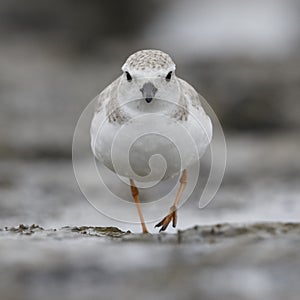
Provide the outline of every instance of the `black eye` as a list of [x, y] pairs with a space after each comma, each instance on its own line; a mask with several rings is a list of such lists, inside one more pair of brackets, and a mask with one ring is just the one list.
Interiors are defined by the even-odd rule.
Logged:
[[126, 77], [129, 82], [132, 81], [132, 77], [129, 72], [126, 71], [125, 74], [126, 72]]
[[166, 81], [170, 81], [171, 80], [172, 72], [171, 70], [167, 75], [166, 77]]

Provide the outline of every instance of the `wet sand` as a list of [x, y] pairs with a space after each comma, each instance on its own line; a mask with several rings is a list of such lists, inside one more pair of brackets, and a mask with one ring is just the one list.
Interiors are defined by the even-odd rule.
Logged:
[[272, 223], [236, 224], [218, 224], [210, 226], [198, 226], [172, 234], [167, 233], [143, 235], [124, 232], [114, 227], [66, 227], [58, 229], [44, 229], [37, 225], [2, 228], [0, 232], [1, 241], [0, 254], [1, 271], [0, 276], [1, 299], [95, 299], [196, 299], [297, 299], [300, 291], [298, 282], [300, 265], [300, 223]]

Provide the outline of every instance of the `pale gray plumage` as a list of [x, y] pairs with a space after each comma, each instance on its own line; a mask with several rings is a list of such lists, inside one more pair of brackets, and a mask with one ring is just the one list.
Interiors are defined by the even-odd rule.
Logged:
[[[94, 117], [91, 126], [91, 147], [96, 158], [108, 168], [119, 175], [130, 179], [132, 195], [136, 203], [142, 226], [143, 232], [147, 233], [147, 229], [140, 208], [138, 190], [134, 182], [152, 182], [163, 180], [173, 176], [181, 172], [180, 187], [170, 213], [156, 225], [164, 231], [172, 220], [174, 228], [177, 222], [176, 208], [187, 181], [187, 168], [196, 165], [204, 153], [212, 138], [212, 125], [201, 104], [200, 97], [193, 87], [183, 80], [177, 77], [175, 73], [176, 65], [167, 53], [157, 50], [142, 50], [131, 55], [122, 66], [123, 74], [101, 92], [97, 100]], [[150, 169], [150, 161], [154, 156], [165, 157], [166, 169], [163, 168], [163, 163], [153, 160]]]

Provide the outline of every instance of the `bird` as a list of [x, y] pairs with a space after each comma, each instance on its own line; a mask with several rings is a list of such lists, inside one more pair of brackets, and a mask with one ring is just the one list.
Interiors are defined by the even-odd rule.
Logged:
[[[200, 160], [212, 140], [213, 128], [210, 118], [204, 109], [201, 102], [202, 98], [191, 85], [176, 75], [176, 66], [170, 55], [160, 50], [147, 49], [137, 51], [129, 56], [121, 68], [122, 74], [102, 91], [97, 98], [95, 109], [90, 128], [91, 146], [94, 155], [98, 161], [115, 173], [128, 179], [132, 196], [136, 206], [142, 229], [142, 233], [149, 233], [141, 208], [139, 190], [135, 181], [151, 182], [157, 180], [161, 181], [179, 174], [180, 175], [179, 188], [175, 199], [169, 211], [163, 219], [155, 225], [160, 231], [165, 231], [171, 222], [174, 228], [177, 224], [177, 209], [188, 180], [187, 168]], [[156, 154], [161, 155], [166, 158], [167, 166], [164, 165], [164, 175], [161, 174], [162, 163], [153, 163], [149, 174], [149, 158]], [[182, 128], [193, 141], [197, 150], [197, 154], [192, 153]], [[179, 156], [169, 136], [174, 137], [184, 153]], [[127, 148], [140, 136], [140, 140], [130, 151], [130, 165]], [[150, 134], [160, 129], [163, 133], [155, 137]], [[116, 159], [117, 163], [113, 161], [113, 155]]]

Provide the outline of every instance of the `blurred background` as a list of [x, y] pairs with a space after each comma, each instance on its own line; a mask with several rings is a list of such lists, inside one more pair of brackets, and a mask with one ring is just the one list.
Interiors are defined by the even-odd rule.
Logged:
[[[58, 227], [68, 225], [85, 225], [114, 226], [139, 232], [141, 228], [133, 224], [119, 223], [100, 214], [84, 199], [74, 178], [71, 158], [73, 133], [80, 114], [92, 99], [121, 73], [121, 66], [127, 57], [137, 50], [150, 48], [163, 50], [171, 55], [177, 65], [177, 75], [191, 83], [210, 104], [220, 119], [226, 136], [228, 151], [227, 168], [223, 183], [214, 201], [203, 210], [198, 209], [198, 201], [189, 201], [180, 211], [179, 230], [198, 224], [214, 224], [220, 222], [285, 221], [299, 221], [300, 203], [300, 141], [299, 137], [300, 121], [300, 2], [296, 0], [254, 0], [250, 1], [228, 0], [224, 1], [212, 0], [159, 1], [71, 0], [52, 1], [48, 0], [0, 0], [0, 227], [36, 223], [45, 227]], [[248, 274], [249, 283], [257, 282]]]
[[79, 116], [88, 103], [105, 87], [120, 74], [120, 67], [127, 57], [137, 50], [147, 48], [160, 49], [170, 54], [177, 63], [177, 74], [192, 84], [208, 101], [220, 119], [227, 139], [228, 153], [227, 171], [222, 188], [213, 203], [204, 211], [197, 210], [193, 219], [188, 212], [187, 222], [180, 225], [186, 228], [194, 223], [223, 220], [282, 219], [294, 219], [299, 217], [299, 177], [300, 171], [299, 148], [300, 106], [300, 2], [295, 0], [219, 1], [133, 1], [60, 1], [55, 4], [47, 0], [29, 0], [25, 4], [15, 0], [0, 0], [0, 105], [0, 188], [1, 192], [0, 213], [0, 226], [24, 222], [37, 223], [41, 225], [79, 223], [111, 224], [112, 221], [100, 215], [85, 202], [77, 187], [72, 170], [71, 159], [71, 146], [74, 129]]
[[192, 84], [208, 101], [220, 119], [226, 135], [228, 150], [227, 170], [223, 185], [214, 202], [204, 211], [192, 209], [194, 217], [189, 213], [181, 226], [188, 227], [194, 223], [223, 220], [282, 219], [299, 219], [299, 179], [300, 169], [299, 148], [300, 106], [300, 3], [296, 0], [216, 1], [132, 1], [63, 1], [31, 0], [23, 4], [16, 0], [0, 0], [0, 151], [0, 226], [23, 222], [37, 223], [42, 225], [80, 223], [111, 224], [110, 220], [98, 214], [84, 199], [77, 187], [71, 164], [71, 146], [74, 129], [81, 112], [96, 95], [121, 73], [120, 68], [127, 57], [135, 51], [146, 48], [160, 49], [170, 54], [177, 63], [177, 74]]

